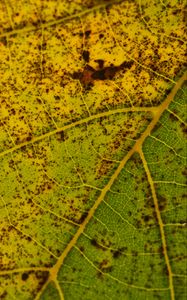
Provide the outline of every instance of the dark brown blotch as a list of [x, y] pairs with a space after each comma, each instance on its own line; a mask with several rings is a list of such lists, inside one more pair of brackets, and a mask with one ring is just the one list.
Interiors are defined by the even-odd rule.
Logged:
[[58, 141], [63, 141], [63, 142], [67, 140], [68, 138], [67, 134], [63, 131], [59, 132], [58, 132], [56, 136]]
[[91, 34], [91, 30], [86, 30], [85, 33], [85, 37], [88, 38], [89, 38], [90, 34]]
[[97, 62], [99, 67], [99, 69], [103, 69], [104, 65], [104, 60], [102, 59], [98, 59], [94, 61]]
[[23, 273], [21, 277], [23, 281], [25, 281], [29, 278], [29, 274], [27, 273]]
[[79, 220], [78, 221], [79, 224], [82, 224], [86, 218], [88, 214], [89, 213], [85, 211], [81, 216]]
[[[100, 59], [96, 61], [99, 63], [99, 68], [100, 69], [96, 70], [92, 67], [88, 65], [85, 66], [82, 72], [81, 71], [75, 72], [70, 76], [74, 79], [78, 79], [84, 87], [92, 86], [93, 85], [95, 80], [112, 80], [116, 74], [118, 72], [121, 70], [125, 70], [130, 68], [132, 66], [133, 62], [134, 61], [124, 62], [118, 66], [114, 66], [112, 65], [108, 67], [103, 68], [104, 64], [104, 61]], [[89, 58], [89, 52], [85, 50], [83, 52], [83, 57], [86, 62], [88, 62]]]
[[98, 249], [100, 249], [104, 251], [108, 250], [100, 244], [99, 244], [95, 238], [94, 237], [91, 241], [91, 244]]
[[82, 54], [82, 56], [85, 62], [89, 62], [90, 58], [90, 54], [88, 50], [84, 50]]
[[114, 259], [118, 258], [122, 255], [123, 255], [124, 248], [118, 248], [120, 249], [113, 250], [111, 251]]

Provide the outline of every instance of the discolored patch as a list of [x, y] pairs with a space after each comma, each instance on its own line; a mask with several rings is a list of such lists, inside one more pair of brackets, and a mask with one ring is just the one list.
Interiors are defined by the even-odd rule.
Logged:
[[154, 0], [136, 1], [106, 0], [19, 1], [12, 0], [0, 2], [0, 162], [0, 299], [6, 300], [63, 299], [131, 299], [186, 299], [184, 267], [186, 263], [185, 246], [186, 210], [185, 204], [186, 192], [186, 145], [184, 141], [186, 130], [186, 83], [181, 77], [186, 67], [186, 42], [185, 5], [184, 1], [164, 1]]

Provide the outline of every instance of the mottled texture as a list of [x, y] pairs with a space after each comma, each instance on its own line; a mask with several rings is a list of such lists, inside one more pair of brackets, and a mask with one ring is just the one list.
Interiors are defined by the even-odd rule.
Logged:
[[73, 1], [39, 0], [6, 0], [0, 2], [0, 214], [0, 300], [40, 300], [102, 300], [106, 299], [143, 300], [186, 300], [185, 239], [186, 211], [185, 205], [186, 189], [186, 105], [187, 91], [185, 69], [186, 32], [184, 19], [185, 1], [136, 0], [120, 1], [77, 0]]

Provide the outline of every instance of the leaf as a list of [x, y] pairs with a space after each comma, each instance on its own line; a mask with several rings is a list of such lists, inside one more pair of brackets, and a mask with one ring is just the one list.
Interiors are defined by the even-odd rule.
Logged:
[[1, 60], [0, 137], [0, 211], [1, 217], [0, 298], [25, 300], [36, 299], [70, 299], [136, 299], [140, 300], [149, 299], [186, 299], [186, 263], [185, 236], [186, 214], [185, 206], [186, 184], [186, 146], [185, 141], [186, 123], [186, 97], [187, 91], [185, 65], [186, 38], [184, 17], [185, 1], [118, 1], [77, 0], [73, 1], [20, 1], [6, 1], [0, 2], [0, 56]]

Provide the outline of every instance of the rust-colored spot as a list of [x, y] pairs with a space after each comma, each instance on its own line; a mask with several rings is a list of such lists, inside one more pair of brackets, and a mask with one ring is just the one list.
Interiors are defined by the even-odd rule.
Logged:
[[[103, 68], [104, 62], [104, 61], [99, 59], [95, 61], [97, 61], [99, 65], [99, 69], [97, 70], [96, 70], [92, 67], [88, 65], [85, 66], [83, 70], [84, 71], [75, 72], [70, 76], [74, 79], [78, 79], [84, 87], [89, 87], [93, 85], [95, 80], [110, 80], [114, 78], [115, 74], [121, 70], [125, 69], [129, 69], [132, 66], [133, 62], [134, 61], [123, 62], [121, 65], [117, 66], [111, 66]], [[83, 57], [87, 62], [89, 59], [89, 52], [87, 51], [83, 51]]]

